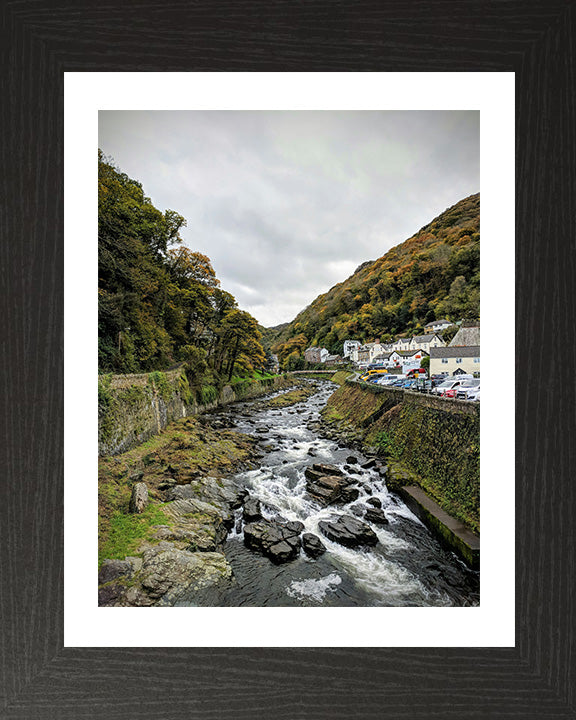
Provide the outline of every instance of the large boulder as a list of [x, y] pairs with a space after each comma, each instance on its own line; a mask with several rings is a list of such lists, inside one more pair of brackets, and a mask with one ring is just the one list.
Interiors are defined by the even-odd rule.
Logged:
[[[163, 505], [164, 512], [172, 522], [168, 525], [160, 525], [156, 527], [155, 539], [178, 541], [189, 550], [210, 552], [219, 550], [226, 538], [228, 530], [233, 527], [234, 517], [230, 511], [225, 511], [211, 504], [192, 498], [185, 497]], [[179, 486], [183, 488], [188, 486]]]
[[321, 521], [319, 524], [319, 529], [328, 539], [350, 548], [366, 545], [377, 545], [378, 539], [373, 530], [367, 525], [356, 518], [348, 515], [342, 515], [340, 516], [334, 516], [328, 521]]
[[145, 551], [143, 555], [143, 566], [138, 578], [140, 587], [136, 590], [145, 594], [154, 605], [172, 606], [183, 593], [222, 584], [231, 579], [232, 570], [223, 554], [211, 552], [192, 552], [176, 549], [171, 543], [161, 542], [156, 546]]
[[304, 526], [298, 522], [280, 523], [264, 520], [247, 524], [244, 528], [244, 543], [250, 549], [259, 551], [275, 563], [283, 563], [295, 559], [299, 554], [301, 545], [300, 534]]
[[313, 558], [315, 558], [326, 552], [326, 548], [319, 538], [315, 535], [310, 533], [304, 533], [302, 536], [302, 547], [306, 554]]
[[319, 468], [328, 468], [332, 466], [315, 464], [312, 468], [305, 469], [305, 475], [307, 479], [306, 486], [307, 492], [311, 497], [322, 505], [328, 505], [336, 503], [348, 503], [353, 501], [358, 498], [359, 490], [350, 486], [354, 483], [354, 480], [344, 475], [339, 470], [337, 474], [330, 474], [322, 473]]
[[185, 593], [189, 595], [207, 588], [227, 589], [232, 578], [232, 570], [223, 554], [214, 552], [191, 552], [178, 548], [172, 543], [164, 541], [155, 546], [144, 549], [142, 558], [127, 558], [123, 561], [105, 561], [99, 575], [98, 601], [100, 606], [142, 607], [151, 606], [171, 606]]
[[98, 574], [98, 584], [101, 585], [116, 580], [121, 577], [131, 577], [135, 569], [135, 563], [131, 561], [139, 559], [133, 558], [127, 558], [124, 560], [120, 560], [116, 559], [112, 560], [108, 559], [104, 560]]
[[372, 522], [379, 525], [387, 525], [389, 521], [386, 517], [384, 511], [380, 508], [375, 507], [371, 507], [367, 509], [364, 518], [367, 522]]
[[258, 520], [262, 518], [261, 511], [261, 506], [260, 501], [256, 498], [248, 496], [244, 503], [243, 514], [243, 518], [246, 523], [250, 523]]

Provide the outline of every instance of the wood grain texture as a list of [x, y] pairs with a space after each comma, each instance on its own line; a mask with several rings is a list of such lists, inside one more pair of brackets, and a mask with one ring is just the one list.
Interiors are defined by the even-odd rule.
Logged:
[[[377, 3], [332, 1], [271, 1], [110, 0], [94, 7], [88, 0], [4, 0], [0, 5], [2, 92], [0, 106], [0, 287], [2, 294], [0, 338], [5, 355], [2, 375], [0, 544], [0, 718], [31, 720], [136, 719], [337, 720], [341, 718], [466, 719], [500, 718], [545, 720], [576, 717], [574, 550], [574, 484], [575, 388], [570, 376], [547, 376], [560, 357], [574, 359], [575, 95], [574, 4], [566, 0], [383, 0]], [[63, 336], [63, 92], [63, 71], [515, 71], [517, 75], [517, 284], [516, 337], [521, 374], [534, 388], [528, 393], [521, 382], [517, 395], [517, 645], [515, 649], [166, 649], [158, 648], [66, 649], [62, 648]]]

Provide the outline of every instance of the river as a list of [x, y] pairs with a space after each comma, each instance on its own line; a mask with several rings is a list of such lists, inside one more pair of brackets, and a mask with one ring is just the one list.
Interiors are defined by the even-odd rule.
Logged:
[[[195, 598], [194, 604], [225, 606], [469, 606], [479, 605], [479, 573], [471, 570], [453, 553], [443, 548], [427, 529], [395, 494], [389, 492], [383, 479], [377, 471], [358, 467], [369, 459], [361, 453], [319, 436], [311, 427], [337, 385], [327, 381], [320, 381], [317, 392], [304, 402], [280, 409], [258, 409], [254, 402], [239, 403], [218, 412], [218, 418], [233, 423], [237, 430], [258, 437], [263, 453], [259, 468], [236, 474], [236, 480], [261, 502], [263, 518], [302, 522], [306, 532], [317, 534], [326, 547], [326, 553], [313, 560], [302, 551], [296, 560], [277, 566], [267, 558], [245, 547], [240, 512], [235, 526], [227, 540], [224, 551], [234, 573], [235, 583], [229, 590], [216, 596], [208, 592]], [[370, 525], [378, 537], [378, 545], [364, 549], [349, 549], [324, 537], [318, 528], [319, 522], [338, 514], [353, 514], [351, 506], [366, 502], [370, 497], [379, 499], [389, 524], [385, 526]], [[344, 467], [349, 456], [355, 456], [359, 461], [348, 474], [359, 479], [360, 497], [349, 505], [322, 507], [306, 494], [305, 469], [313, 463], [329, 463]], [[191, 605], [183, 597], [178, 605]]]

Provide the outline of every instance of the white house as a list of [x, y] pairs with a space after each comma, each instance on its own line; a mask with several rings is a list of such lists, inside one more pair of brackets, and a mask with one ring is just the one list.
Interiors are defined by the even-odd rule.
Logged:
[[425, 325], [425, 329], [428, 333], [432, 332], [436, 333], [441, 331], [452, 325], [453, 323], [445, 319], [438, 319], [440, 320], [435, 320]]
[[387, 368], [408, 365], [411, 367], [420, 367], [420, 364], [423, 357], [428, 355], [428, 353], [419, 349], [412, 351], [400, 351], [394, 350], [388, 353], [384, 353], [375, 357], [373, 362], [382, 363]]
[[393, 349], [400, 351], [409, 350], [410, 346], [411, 338], [398, 338], [393, 344]]
[[430, 374], [447, 373], [452, 376], [457, 371], [469, 374], [480, 374], [480, 345], [471, 346], [454, 346], [432, 348], [430, 354]]
[[412, 350], [422, 349], [429, 354], [432, 347], [442, 347], [447, 344], [437, 335], [435, 333], [424, 335], [411, 337], [410, 348]]
[[351, 353], [354, 348], [358, 349], [361, 345], [360, 341], [354, 340], [345, 340], [343, 346], [343, 357], [346, 358], [351, 356]]

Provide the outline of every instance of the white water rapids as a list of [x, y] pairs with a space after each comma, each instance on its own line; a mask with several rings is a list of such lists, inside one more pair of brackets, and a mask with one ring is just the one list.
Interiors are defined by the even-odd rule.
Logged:
[[[241, 521], [230, 534], [225, 550], [236, 577], [235, 587], [222, 597], [208, 599], [206, 603], [233, 606], [300, 605], [427, 606], [476, 605], [479, 601], [479, 575], [467, 568], [451, 553], [445, 550], [396, 495], [389, 492], [378, 471], [361, 469], [359, 465], [368, 459], [359, 452], [318, 436], [307, 424], [318, 419], [318, 413], [336, 386], [324, 381], [319, 391], [305, 402], [283, 409], [251, 410], [251, 403], [241, 403], [219, 414], [233, 419], [238, 430], [258, 437], [265, 453], [257, 469], [238, 474], [235, 479], [261, 502], [263, 516], [268, 519], [302, 522], [307, 532], [317, 535], [326, 547], [326, 553], [315, 560], [308, 558], [302, 550], [298, 559], [280, 566], [244, 547]], [[383, 527], [371, 525], [379, 540], [376, 546], [364, 549], [350, 549], [328, 539], [319, 530], [318, 523], [339, 514], [352, 514], [351, 505], [364, 504], [370, 497], [379, 499], [389, 524]], [[346, 473], [359, 481], [360, 497], [346, 506], [322, 507], [307, 495], [304, 471], [312, 463], [328, 463], [344, 466], [349, 455], [355, 456], [360, 463], [347, 466]]]

